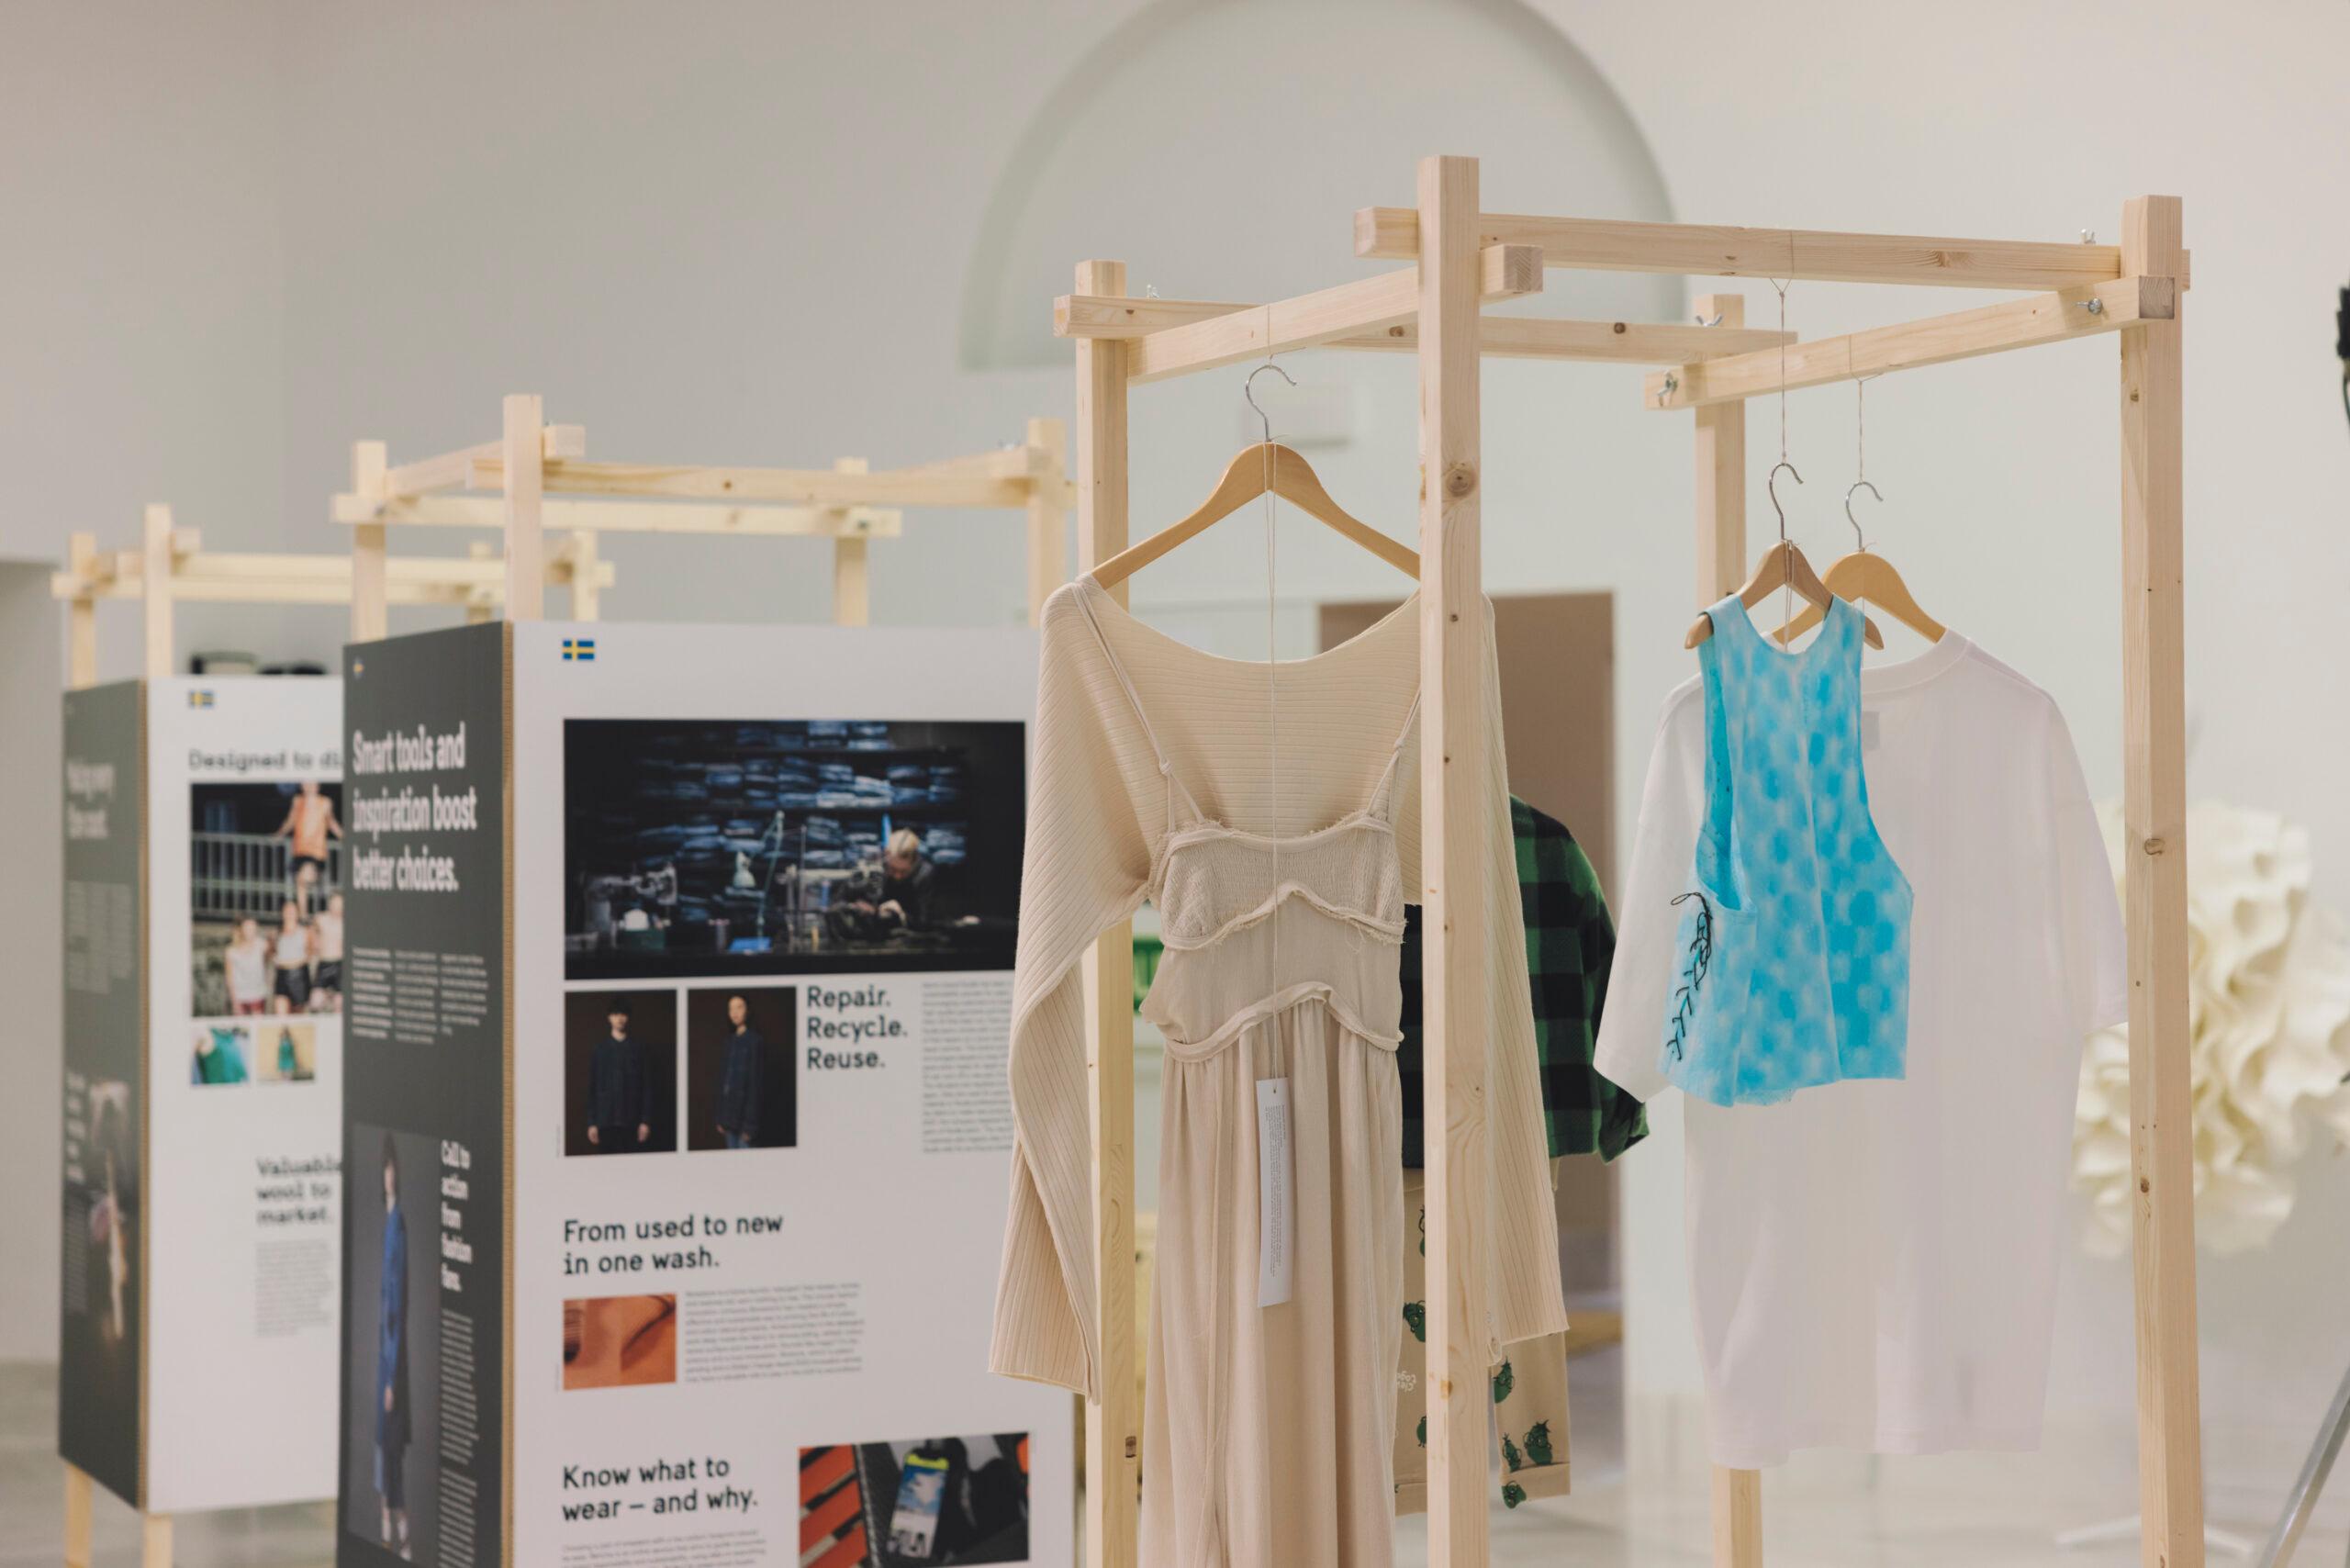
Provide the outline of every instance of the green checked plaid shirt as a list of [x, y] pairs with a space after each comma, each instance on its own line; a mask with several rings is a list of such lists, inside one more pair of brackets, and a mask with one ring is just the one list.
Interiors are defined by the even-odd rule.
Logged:
[[[1545, 1121], [1552, 1157], [1595, 1152], [1611, 1160], [1647, 1135], [1642, 1104], [1598, 1073], [1592, 1063], [1615, 943], [1611, 919], [1595, 873], [1567, 828], [1513, 797], [1511, 802]], [[1403, 1007], [1398, 1062], [1403, 1097], [1403, 1165], [1414, 1169], [1423, 1166], [1423, 1069], [1420, 909], [1408, 907], [1402, 958]]]

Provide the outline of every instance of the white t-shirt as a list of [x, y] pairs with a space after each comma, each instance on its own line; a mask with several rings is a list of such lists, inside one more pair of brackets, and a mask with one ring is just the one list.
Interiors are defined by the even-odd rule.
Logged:
[[[1863, 760], [1872, 815], [1914, 891], [1907, 1080], [1833, 1082], [1772, 1106], [1723, 1108], [1685, 1097], [1687, 1240], [1715, 1462], [1739, 1469], [1777, 1464], [1797, 1447], [1830, 1446], [1890, 1453], [2036, 1447], [2044, 1399], [2079, 1054], [2087, 1035], [2126, 1016], [2124, 947], [2112, 876], [2067, 726], [2048, 695], [1953, 633], [1916, 659], [1863, 672]], [[1595, 1060], [1602, 1073], [1643, 1100], [1666, 1088], [1661, 1069], [1663, 1020], [1678, 962], [1672, 897], [1686, 888], [1703, 806], [1704, 734], [1700, 681], [1691, 679], [1667, 699], [1647, 781]]]

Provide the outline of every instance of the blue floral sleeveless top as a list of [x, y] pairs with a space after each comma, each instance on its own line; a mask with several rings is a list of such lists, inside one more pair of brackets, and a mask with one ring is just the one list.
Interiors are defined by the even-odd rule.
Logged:
[[1878, 835], [1869, 811], [1863, 763], [1861, 677], [1863, 616], [1849, 600], [1835, 600], [1815, 642], [1793, 655], [1768, 643], [1734, 594], [1707, 610], [1716, 633], [1699, 646], [1706, 714], [1706, 806], [1689, 884], [1677, 898], [1679, 969], [1663, 1036], [1664, 1076], [1686, 1092], [1719, 1105], [1770, 1104], [1806, 1088], [1846, 1079], [1899, 1079], [1905, 1074], [1911, 889]]

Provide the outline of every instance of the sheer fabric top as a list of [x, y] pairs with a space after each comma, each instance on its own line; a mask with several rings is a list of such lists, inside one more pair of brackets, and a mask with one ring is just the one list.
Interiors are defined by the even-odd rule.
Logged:
[[[1418, 644], [1414, 600], [1340, 648], [1277, 666], [1220, 658], [1181, 644], [1137, 621], [1088, 578], [1058, 590], [1046, 607], [1014, 991], [1011, 1076], [1016, 1129], [1012, 1200], [991, 1358], [994, 1370], [1099, 1395], [1087, 1087], [1078, 958], [1098, 935], [1149, 899], [1160, 911], [1167, 950], [1145, 1008], [1179, 1059], [1210, 1057], [1264, 1014], [1314, 997], [1371, 1047], [1392, 1050], [1398, 1038], [1403, 904], [1419, 879]], [[1487, 980], [1493, 1028], [1488, 1062], [1491, 1336], [1495, 1345], [1563, 1328], [1553, 1215], [1488, 624], [1478, 789], [1487, 797]]]

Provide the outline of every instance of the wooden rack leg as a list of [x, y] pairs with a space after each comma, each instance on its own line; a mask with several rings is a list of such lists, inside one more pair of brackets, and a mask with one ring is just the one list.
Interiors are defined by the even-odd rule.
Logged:
[[[2191, 1143], [2193, 1113], [2188, 1031], [2183, 620], [2182, 319], [2134, 325], [2121, 333], [2125, 763], [2126, 925], [2128, 941], [2134, 1277], [2143, 1562], [2146, 1568], [2201, 1568], [2204, 1557]], [[2148, 196], [2126, 204], [2121, 237], [2122, 268], [2141, 275], [2177, 276], [2183, 269], [2181, 202], [2176, 197]]]
[[509, 395], [504, 398], [502, 435], [503, 457], [502, 478], [507, 618], [513, 621], [539, 621], [544, 618], [543, 465], [544, 462], [543, 405], [538, 395]]
[[[1695, 593], [1701, 609], [1737, 588], [1746, 577], [1746, 499], [1745, 403], [1733, 400], [1695, 409]], [[1714, 1468], [1712, 1497], [1714, 1562], [1718, 1568], [1758, 1568], [1762, 1562], [1761, 1526], [1762, 1491], [1759, 1472]], [[1728, 294], [1699, 296], [1695, 308], [1699, 318], [1732, 329], [1744, 326], [1743, 296]]]
[[142, 1515], [142, 1543], [141, 1568], [173, 1568], [173, 1516], [157, 1514]]
[[1483, 1087], [1491, 1002], [1485, 980], [1486, 868], [1491, 823], [1483, 715], [1487, 631], [1483, 605], [1481, 537], [1479, 174], [1473, 158], [1425, 158], [1418, 166], [1419, 252], [1418, 357], [1422, 471], [1420, 604], [1422, 836], [1426, 1117], [1427, 1507], [1429, 1568], [1484, 1568], [1488, 1561], [1488, 1295], [1485, 1267], [1488, 1162]]
[[[1123, 924], [1102, 936], [1081, 963], [1092, 1109], [1095, 1257], [1101, 1399], [1086, 1408], [1084, 1559], [1089, 1568], [1134, 1568], [1137, 1559], [1139, 1418], [1135, 1342], [1133, 976], [1131, 925]], [[1081, 572], [1126, 547], [1128, 532], [1127, 345], [1114, 340], [1081, 340], [1076, 346], [1078, 547]], [[1087, 261], [1075, 270], [1079, 294], [1124, 296], [1126, 267], [1120, 262]], [[1124, 603], [1125, 586], [1112, 590]]]
[[1759, 1568], [1762, 1559], [1761, 1538], [1762, 1494], [1760, 1472], [1715, 1466], [1712, 1472], [1712, 1519], [1713, 1560], [1718, 1568]]
[[[381, 640], [388, 634], [386, 526], [378, 522], [356, 524], [353, 529], [351, 617], [351, 638], [355, 644]], [[351, 456], [352, 495], [370, 500], [381, 501], [385, 493], [388, 450], [383, 441], [355, 441]]]
[[1060, 420], [1039, 417], [1028, 420], [1025, 439], [1030, 447], [1040, 448], [1048, 455], [1044, 472], [1032, 482], [1027, 505], [1027, 588], [1029, 624], [1040, 625], [1045, 600], [1066, 580], [1067, 550], [1064, 521], [1068, 432]]
[[93, 1484], [90, 1475], [70, 1463], [63, 1464], [64, 1542], [63, 1560], [66, 1568], [90, 1568], [92, 1556]]
[[156, 503], [146, 506], [143, 516], [141, 601], [144, 641], [142, 676], [151, 681], [167, 678], [174, 672], [174, 635], [172, 587], [173, 575], [173, 519], [170, 506]]
[[[860, 536], [835, 535], [834, 542], [834, 577], [833, 599], [834, 624], [843, 626], [864, 626], [869, 624], [869, 540]], [[862, 458], [840, 458], [833, 465], [837, 473], [863, 474], [870, 471], [868, 460]], [[845, 509], [827, 509], [837, 521], [847, 514]]]

